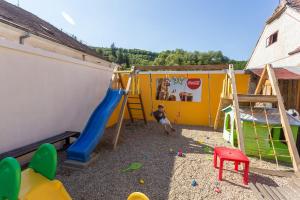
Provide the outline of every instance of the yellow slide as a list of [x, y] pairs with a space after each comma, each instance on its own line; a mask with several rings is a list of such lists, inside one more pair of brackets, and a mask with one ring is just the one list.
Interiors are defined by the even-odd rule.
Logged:
[[60, 181], [56, 180], [51, 181], [38, 173], [34, 172], [35, 171], [30, 168], [27, 169], [23, 171], [22, 170], [21, 179], [21, 189], [19, 195], [19, 199], [22, 200], [39, 200], [43, 199], [44, 200], [71, 200], [71, 198]]
[[41, 145], [35, 153], [30, 162], [28, 168], [22, 171], [19, 162], [14, 158], [8, 157], [0, 161], [0, 199], [17, 200], [70, 200], [72, 199], [60, 181], [54, 179], [56, 174], [57, 160], [57, 153], [55, 147], [51, 144], [45, 144]]

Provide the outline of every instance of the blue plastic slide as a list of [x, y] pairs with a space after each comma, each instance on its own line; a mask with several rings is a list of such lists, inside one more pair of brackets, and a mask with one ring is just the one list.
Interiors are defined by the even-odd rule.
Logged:
[[124, 93], [124, 90], [118, 90], [108, 89], [105, 97], [101, 103], [97, 107], [94, 111], [80, 136], [67, 150], [67, 159], [76, 161], [85, 162], [89, 160], [91, 154], [96, 147], [100, 140], [103, 135], [106, 125], [111, 115], [119, 103]]

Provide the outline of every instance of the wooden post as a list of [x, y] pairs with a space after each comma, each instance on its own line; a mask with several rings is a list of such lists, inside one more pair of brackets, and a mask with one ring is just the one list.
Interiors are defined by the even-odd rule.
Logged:
[[[127, 100], [126, 104], [129, 115], [131, 122], [135, 121], [133, 119], [133, 118], [130, 108], [130, 104], [129, 106], [128, 102]], [[117, 74], [119, 78], [119, 79], [122, 89], [126, 89], [125, 88], [124, 84], [122, 80], [122, 76], [118, 73]]]
[[300, 108], [300, 80], [297, 80], [297, 90], [296, 105], [296, 110], [298, 110], [299, 112]]
[[263, 85], [265, 82], [267, 78], [267, 68], [265, 67], [262, 73], [259, 81], [254, 94], [258, 94], [262, 91], [263, 87]]
[[233, 65], [230, 65], [229, 68], [228, 74], [230, 78], [231, 82], [231, 87], [233, 102], [233, 108], [235, 119], [236, 127], [238, 135], [238, 142], [239, 148], [241, 151], [245, 153], [244, 142], [244, 138], [242, 129], [241, 125], [240, 114], [238, 98], [237, 93], [235, 76], [233, 68]]
[[293, 166], [295, 172], [299, 172], [299, 168], [300, 160], [298, 152], [296, 146], [293, 136], [291, 128], [289, 124], [288, 118], [286, 112], [283, 102], [282, 98], [275, 75], [274, 71], [270, 64], [266, 66], [266, 67], [274, 95], [276, 95], [278, 99], [278, 107], [281, 119], [281, 121], [288, 147], [289, 151], [291, 155]]
[[140, 105], [141, 103], [142, 114], [144, 119], [144, 123], [147, 124], [147, 121], [145, 112], [144, 105], [142, 99], [141, 94], [137, 94], [139, 95]]
[[212, 127], [212, 121], [211, 106], [211, 88], [210, 84], [211, 78], [210, 80], [210, 75], [208, 72], [208, 99], [209, 103], [208, 107], [209, 113], [208, 117], [209, 123], [209, 127]]
[[226, 74], [224, 79], [223, 82], [223, 86], [222, 91], [220, 97], [218, 108], [215, 119], [214, 124], [214, 130], [217, 130], [218, 128], [219, 123], [223, 106], [224, 104], [224, 98], [228, 97], [227, 96], [228, 86], [228, 75]]
[[120, 134], [121, 129], [123, 122], [123, 120], [125, 112], [125, 106], [127, 103], [129, 90], [131, 85], [132, 79], [132, 75], [133, 77], [132, 72], [129, 76], [125, 92], [121, 108], [118, 120], [117, 129], [117, 133], [114, 140], [114, 147], [112, 148], [116, 149]]
[[223, 99], [221, 96], [220, 99], [217, 112], [215, 119], [214, 126], [214, 130], [217, 130], [218, 128], [219, 121], [221, 113], [221, 111], [223, 104]]

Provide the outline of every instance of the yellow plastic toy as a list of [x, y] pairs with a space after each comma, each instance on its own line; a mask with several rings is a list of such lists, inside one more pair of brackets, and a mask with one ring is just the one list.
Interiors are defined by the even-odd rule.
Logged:
[[144, 179], [139, 179], [139, 182], [142, 186], [145, 182]]
[[71, 200], [71, 198], [60, 181], [56, 180], [51, 181], [46, 178], [38, 173], [35, 172], [30, 168], [23, 171], [21, 177], [21, 189], [19, 195], [19, 199], [22, 200], [41, 200], [41, 196], [43, 200]]
[[56, 150], [54, 146], [50, 144], [42, 144], [39, 148], [33, 157], [29, 165], [29, 168], [21, 172], [20, 166], [16, 159], [10, 157], [3, 159], [0, 163], [0, 199], [17, 200], [71, 200], [71, 198], [60, 181], [54, 179], [56, 173], [57, 161], [57, 155]]
[[127, 200], [149, 200], [149, 198], [144, 194], [140, 192], [135, 192], [131, 194], [130, 194]]

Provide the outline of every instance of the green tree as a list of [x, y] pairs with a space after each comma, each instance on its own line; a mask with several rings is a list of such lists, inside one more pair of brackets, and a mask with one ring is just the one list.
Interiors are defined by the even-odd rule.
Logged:
[[225, 64], [234, 64], [235, 69], [244, 69], [246, 65], [247, 61], [240, 61], [232, 60], [227, 57], [220, 51], [212, 51], [204, 52], [194, 51], [192, 52], [181, 49], [163, 51], [159, 53], [137, 49], [133, 49], [117, 48], [114, 42], [109, 48], [96, 48], [96, 52], [102, 57], [103, 57], [109, 61], [118, 63], [119, 64], [126, 68], [132, 66], [151, 66], [149, 65], [158, 66], [169, 66], [192, 65]]
[[110, 49], [111, 47], [111, 54], [115, 59], [117, 56], [116, 51], [117, 53], [117, 49], [114, 42], [113, 44], [112, 42]]

